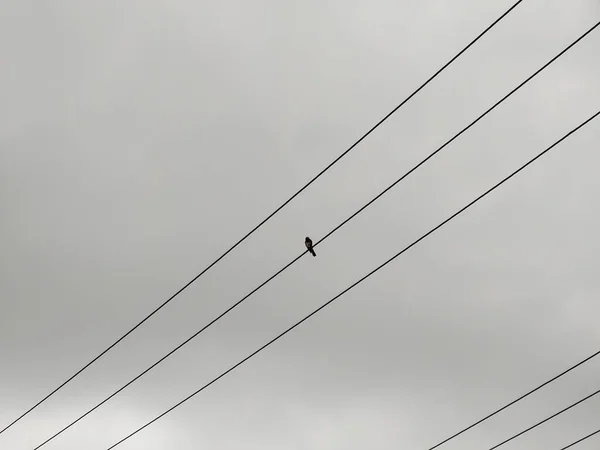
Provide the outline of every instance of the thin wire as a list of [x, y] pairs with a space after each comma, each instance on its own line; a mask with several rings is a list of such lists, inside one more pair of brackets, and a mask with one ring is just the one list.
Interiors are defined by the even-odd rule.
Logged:
[[532, 426], [522, 431], [500, 443], [490, 448], [489, 450], [494, 450], [507, 443], [538, 427], [545, 423], [562, 414], [568, 411], [578, 405], [588, 400], [596, 395], [600, 393], [600, 389], [593, 393], [574, 403], [560, 411], [552, 415]]
[[[579, 42], [598, 26], [600, 26], [600, 21], [595, 26], [591, 28], [552, 59], [501, 99], [477, 118], [435, 151], [393, 183], [379, 194], [328, 233], [321, 239], [314, 244], [315, 247], [333, 234], [399, 183], [461, 135], [473, 126], [488, 114], [520, 89]], [[172, 355], [242, 303], [259, 290], [299, 260], [307, 252], [306, 250], [280, 269], [271, 276], [199, 330], [149, 367], [105, 399], [56, 433], [33, 450], [37, 450], [61, 434], [114, 397]]]
[[0, 431], [1, 434], [10, 428], [47, 400], [98, 360], [118, 344], [159, 311], [226, 256], [286, 206], [315, 181], [336, 164], [397, 111], [409, 101], [464, 53], [489, 31], [515, 9], [524, 0], [518, 0], [505, 12], [474, 39], [448, 62], [444, 65], [412, 93], [377, 123], [359, 139], [288, 199], [276, 209], [219, 257], [197, 275], [190, 281], [122, 336], [97, 356], [80, 369], [73, 375], [29, 409]]
[[598, 430], [566, 446], [559, 450], [566, 450], [590, 438], [596, 435], [596, 434], [600, 434], [600, 429], [598, 429]]
[[456, 438], [466, 432], [478, 425], [484, 422], [513, 405], [517, 403], [555, 381], [582, 365], [594, 358], [600, 355], [600, 351], [598, 351], [559, 374], [523, 395], [476, 422], [432, 447], [427, 450], [433, 450]]
[[331, 231], [323, 238], [315, 243], [314, 247], [324, 240], [369, 206], [415, 171], [456, 139], [467, 131], [501, 104], [524, 86], [562, 56], [586, 37], [600, 25], [600, 20], [583, 34], [520, 84], [512, 90], [472, 122], [440, 147], [402, 176], [347, 219]]
[[345, 289], [340, 293], [293, 325], [233, 366], [164, 412], [130, 434], [111, 446], [106, 450], [111, 450], [163, 417], [189, 400], [228, 374], [271, 345], [285, 335], [316, 314], [352, 289], [377, 272], [401, 255], [439, 229], [486, 196], [524, 169], [547, 153], [556, 146], [600, 115], [600, 110], [585, 121], [573, 129], [549, 147], [543, 151], [492, 187], [455, 213], [396, 254], [379, 266]]

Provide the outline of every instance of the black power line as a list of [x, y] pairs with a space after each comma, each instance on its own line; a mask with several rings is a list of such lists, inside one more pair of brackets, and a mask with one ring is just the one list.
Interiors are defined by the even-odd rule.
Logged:
[[359, 139], [295, 193], [226, 251], [168, 299], [161, 304], [143, 319], [98, 355], [37, 403], [0, 431], [0, 435], [10, 428], [52, 396], [103, 356], [169, 303], [244, 241], [267, 222], [315, 181], [336, 164], [360, 143], [417, 94], [489, 31], [517, 7], [524, 0], [518, 0], [505, 12], [451, 59], [397, 106], [377, 123]]
[[[596, 24], [524, 81], [489, 108], [482, 114], [418, 164], [389, 186], [379, 194], [328, 233], [321, 239], [315, 243], [315, 246], [322, 242], [359, 214], [412, 173], [483, 118], [520, 89], [579, 42], [600, 25], [600, 21]], [[164, 356], [105, 399], [56, 433], [33, 450], [37, 450], [58, 436], [104, 404], [143, 376], [191, 341], [219, 320], [238, 306], [300, 259], [307, 252], [305, 251], [279, 270], [274, 274], [211, 321]]]
[[566, 412], [591, 398], [600, 393], [600, 389], [593, 393], [574, 403], [558, 412], [535, 424], [518, 433], [496, 445], [490, 448], [489, 450], [494, 450], [507, 443], [538, 427], [545, 423]]
[[340, 293], [287, 329], [255, 351], [221, 374], [164, 412], [130, 434], [108, 448], [107, 450], [111, 450], [163, 417], [189, 400], [237, 368], [307, 320], [371, 276], [401, 255], [439, 229], [493, 191], [524, 169], [547, 153], [556, 146], [600, 115], [600, 110], [562, 137], [549, 147], [523, 165], [492, 187], [435, 227], [429, 231], [379, 266], [345, 289]]
[[559, 450], [566, 450], [573, 447], [586, 440], [598, 434], [600, 434], [600, 429], [598, 429], [598, 430], [564, 447]]
[[600, 355], [600, 351], [598, 351], [552, 378], [502, 407], [453, 435], [430, 448], [427, 450], [433, 450], [456, 438], [466, 432], [489, 419], [513, 405], [517, 403], [548, 385], [570, 372], [594, 358]]

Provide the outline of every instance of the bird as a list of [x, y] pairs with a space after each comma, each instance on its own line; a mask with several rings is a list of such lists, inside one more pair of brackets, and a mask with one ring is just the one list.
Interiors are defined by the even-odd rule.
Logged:
[[311, 237], [306, 237], [305, 240], [305, 245], [308, 250], [312, 255], [314, 258], [316, 255], [316, 254], [313, 248], [313, 244], [311, 239], [309, 238]]

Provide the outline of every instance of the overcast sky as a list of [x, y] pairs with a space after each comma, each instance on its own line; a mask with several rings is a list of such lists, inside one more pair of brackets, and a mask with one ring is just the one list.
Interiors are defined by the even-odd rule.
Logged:
[[[0, 7], [0, 264], [0, 429], [20, 415], [181, 287], [328, 164], [515, 2], [511, 0], [311, 0], [137, 1], [3, 1]], [[311, 450], [415, 449], [424, 450], [600, 349], [600, 280], [599, 276], [600, 117], [480, 203], [247, 363], [118, 448], [122, 450], [270, 449]], [[476, 126], [321, 245], [246, 302], [123, 393], [45, 447], [49, 450], [104, 450], [240, 360], [407, 245], [600, 109], [600, 28]], [[598, 0], [527, 0], [376, 132], [250, 238], [124, 342], [0, 438], [1, 450], [30, 450], [132, 378], [303, 251], [306, 234], [318, 240], [600, 20]], [[600, 356], [568, 376], [442, 448], [449, 450], [484, 450], [600, 388]], [[600, 396], [504, 447], [514, 450], [555, 450], [599, 428]], [[598, 449], [600, 437], [577, 446], [578, 450]]]

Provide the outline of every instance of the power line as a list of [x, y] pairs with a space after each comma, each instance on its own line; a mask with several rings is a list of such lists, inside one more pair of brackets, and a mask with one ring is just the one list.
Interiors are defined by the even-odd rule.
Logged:
[[428, 450], [433, 450], [456, 438], [466, 432], [496, 415], [529, 396], [562, 377], [582, 365], [599, 355], [600, 355], [600, 351], [598, 351], [552, 378], [502, 407], [460, 431], [442, 441], [434, 446], [429, 448]]
[[598, 429], [598, 430], [566, 446], [559, 450], [566, 450], [573, 447], [573, 446], [577, 445], [582, 442], [598, 434], [600, 434], [600, 429]]
[[397, 111], [416, 95], [496, 25], [515, 9], [524, 0], [518, 0], [506, 11], [450, 60], [383, 118], [346, 150], [276, 209], [214, 261], [174, 294], [155, 309], [142, 320], [74, 374], [33, 406], [0, 431], [0, 435], [10, 428], [43, 403], [88, 368], [159, 311], [226, 256], [286, 206], [308, 187], [336, 164]]
[[186, 402], [222, 378], [271, 345], [285, 335], [313, 316], [371, 276], [401, 255], [439, 229], [476, 203], [544, 155], [556, 146], [600, 115], [600, 110], [566, 134], [549, 147], [540, 153], [482, 194], [455, 213], [396, 254], [379, 266], [345, 289], [340, 293], [287, 329], [255, 351], [215, 378], [164, 412], [130, 434], [111, 446], [106, 450], [111, 450], [163, 417]]
[[[489, 108], [482, 114], [427, 157], [380, 193], [332, 230], [321, 239], [315, 243], [315, 246], [329, 237], [408, 176], [474, 125], [520, 89], [579, 42], [600, 25], [599, 22], [591, 28], [553, 58], [524, 81]], [[33, 450], [37, 450], [58, 436], [104, 404], [143, 376], [191, 341], [238, 306], [255, 293], [298, 261], [306, 252], [306, 250], [274, 274], [211, 321], [164, 356], [131, 380], [112, 394], [49, 438]]]
[[490, 448], [489, 450], [494, 450], [507, 443], [538, 427], [545, 423], [566, 412], [591, 398], [600, 393], [600, 389], [576, 402], [556, 413], [520, 432], [515, 435]]

